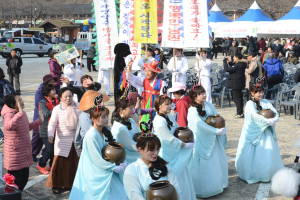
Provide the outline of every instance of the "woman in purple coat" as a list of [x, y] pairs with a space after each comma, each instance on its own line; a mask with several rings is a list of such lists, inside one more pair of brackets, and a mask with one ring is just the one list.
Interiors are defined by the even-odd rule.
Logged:
[[55, 56], [56, 52], [55, 54], [54, 52], [49, 55], [50, 57], [49, 61], [48, 62], [50, 70], [50, 74], [55, 78], [56, 78], [55, 89], [58, 90], [60, 89], [60, 85], [62, 85], [61, 80], [60, 82], [61, 72], [62, 67], [61, 69], [61, 67], [55, 58]]
[[[39, 119], [39, 110], [38, 108], [40, 100], [44, 97], [43, 96], [41, 92], [42, 88], [44, 85], [45, 84], [50, 84], [54, 86], [57, 81], [58, 80], [51, 75], [49, 74], [43, 77], [43, 83], [41, 84], [36, 92], [35, 97], [35, 105], [33, 121]], [[33, 162], [37, 162], [37, 158], [36, 157], [40, 152], [43, 145], [43, 141], [42, 140], [39, 136], [39, 128], [34, 128], [36, 129], [33, 129], [32, 139], [31, 144], [32, 142], [32, 152]], [[56, 94], [58, 94], [58, 89], [56, 89]]]

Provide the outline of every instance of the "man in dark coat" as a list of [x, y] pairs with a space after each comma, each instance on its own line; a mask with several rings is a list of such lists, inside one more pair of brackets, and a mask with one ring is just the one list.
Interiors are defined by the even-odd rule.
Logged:
[[[16, 50], [12, 49], [11, 52], [11, 56], [7, 58], [6, 62], [7, 68], [8, 66], [7, 73], [9, 76], [9, 81], [12, 86], [13, 86], [16, 91], [16, 93], [20, 95], [20, 85], [19, 76], [21, 72], [21, 66], [23, 65], [22, 60], [20, 57], [16, 56]], [[14, 85], [14, 78], [15, 80], [15, 88]]]
[[218, 50], [219, 44], [218, 40], [217, 39], [216, 37], [212, 44], [213, 48], [213, 52], [212, 57], [213, 58], [215, 54], [215, 59], [217, 59]]
[[[242, 60], [243, 56], [239, 53], [236, 53], [233, 58], [233, 62], [230, 60], [224, 59], [223, 62], [224, 70], [229, 73], [228, 81], [226, 86], [228, 89], [232, 89], [233, 99], [236, 105], [237, 109], [237, 114], [233, 116], [235, 117], [233, 118], [242, 118], [244, 117], [243, 110], [243, 96], [242, 91], [245, 87], [245, 69], [247, 68], [248, 62], [247, 60]], [[226, 62], [229, 61], [228, 63]]]
[[279, 52], [283, 50], [283, 48], [281, 44], [279, 42], [279, 38], [276, 38], [276, 40], [272, 47], [274, 53], [276, 58], [279, 56]]
[[254, 39], [252, 35], [249, 39], [249, 46], [248, 53], [255, 53], [256, 48], [256, 44]]
[[114, 95], [115, 103], [123, 94], [123, 93], [120, 89], [119, 91], [118, 85], [120, 81], [120, 78], [124, 69], [125, 69], [126, 65], [124, 58], [131, 54], [130, 48], [128, 44], [122, 43], [120, 43], [116, 45], [114, 49], [114, 53], [116, 54], [114, 65]]

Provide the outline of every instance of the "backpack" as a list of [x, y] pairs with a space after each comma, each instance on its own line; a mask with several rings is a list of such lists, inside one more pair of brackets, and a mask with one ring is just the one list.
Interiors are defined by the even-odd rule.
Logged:
[[12, 93], [15, 93], [15, 90], [14, 89], [8, 81], [4, 79], [4, 82], [0, 83], [0, 88], [2, 84], [2, 94], [0, 94], [0, 115], [1, 117], [1, 113], [3, 105], [2, 101], [4, 97]]

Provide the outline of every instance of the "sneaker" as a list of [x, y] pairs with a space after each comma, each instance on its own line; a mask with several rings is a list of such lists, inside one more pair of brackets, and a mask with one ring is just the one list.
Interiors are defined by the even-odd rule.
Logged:
[[0, 140], [0, 144], [1, 146], [4, 142], [4, 137], [1, 137]]
[[50, 172], [52, 168], [53, 167], [48, 167], [48, 171]]
[[237, 114], [233, 117], [236, 119], [240, 118], [244, 118], [244, 114], [239, 115]]
[[49, 170], [48, 172], [45, 165], [45, 167], [40, 167], [38, 163], [36, 166], [36, 170], [37, 168], [41, 174], [49, 174]]

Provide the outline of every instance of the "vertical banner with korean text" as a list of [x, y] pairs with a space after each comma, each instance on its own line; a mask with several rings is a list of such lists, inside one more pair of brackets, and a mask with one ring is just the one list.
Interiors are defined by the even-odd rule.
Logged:
[[182, 4], [183, 0], [164, 0], [164, 8], [163, 29], [163, 34], [161, 47], [166, 47], [183, 48], [184, 38], [182, 37], [183, 35], [183, 27], [182, 23], [183, 19], [182, 10]]
[[207, 5], [207, 0], [184, 0], [183, 8], [184, 36], [184, 46], [188, 48], [189, 47], [209, 47], [209, 39], [208, 26]]
[[141, 56], [141, 44], [139, 43], [135, 43], [134, 40], [134, 6], [135, 0], [122, 0], [120, 4], [120, 24], [119, 39], [119, 43], [125, 43], [129, 45], [130, 47], [131, 53], [130, 58], [132, 58], [134, 62], [132, 68], [133, 70], [137, 70], [141, 68], [139, 67], [138, 66], [138, 61], [140, 60]]
[[134, 42], [139, 43], [144, 43], [157, 44], [158, 42], [157, 20], [157, 0], [136, 0], [135, 3], [135, 8], [134, 13], [135, 11], [134, 22]]
[[115, 1], [109, 0], [94, 0], [94, 5], [96, 21], [97, 31], [99, 59], [99, 67], [102, 68], [113, 68], [114, 64], [114, 60], [115, 56], [114, 52], [114, 48], [117, 43], [118, 35], [117, 23], [116, 14]]

